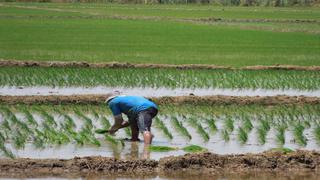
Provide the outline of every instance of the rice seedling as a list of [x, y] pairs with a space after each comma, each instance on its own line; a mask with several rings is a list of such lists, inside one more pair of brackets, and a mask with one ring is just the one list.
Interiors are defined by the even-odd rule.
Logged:
[[85, 128], [81, 128], [83, 129], [79, 132], [80, 139], [84, 142], [92, 144], [97, 146], [101, 146], [101, 144], [97, 138], [96, 139], [94, 135], [91, 131], [91, 130]]
[[8, 122], [11, 122], [11, 127], [12, 125], [15, 126], [16, 128], [20, 128], [18, 129], [25, 131], [29, 133], [30, 131], [30, 130], [27, 125], [23, 122], [19, 120], [18, 119], [12, 111], [8, 108], [3, 107], [3, 111], [4, 109], [6, 116], [5, 114], [6, 118], [10, 121]]
[[253, 124], [252, 123], [248, 117], [245, 117], [243, 123], [242, 128], [243, 126], [243, 130], [247, 131], [245, 132], [250, 132], [253, 128]]
[[29, 128], [25, 123], [20, 121], [10, 109], [6, 107], [2, 107], [5, 113], [5, 116], [8, 120], [6, 126], [10, 126], [12, 127], [13, 141], [16, 148], [19, 149], [24, 148], [24, 146], [29, 136], [32, 132]]
[[316, 127], [314, 129], [313, 133], [318, 144], [320, 144], [320, 125], [316, 125]]
[[267, 133], [270, 129], [270, 123], [266, 120], [261, 119], [260, 122], [262, 130], [263, 128]]
[[77, 144], [83, 145], [84, 143], [79, 136], [81, 136], [73, 129], [76, 128], [76, 125], [73, 120], [69, 115], [65, 114], [63, 115], [64, 117], [64, 121], [61, 125], [62, 132], [63, 131], [69, 138], [70, 140], [70, 136], [73, 140], [75, 140]]
[[97, 120], [100, 118], [99, 114], [94, 110], [92, 110], [92, 113]]
[[177, 150], [178, 148], [166, 146], [157, 146], [151, 145], [148, 147], [149, 151], [154, 152], [165, 152]]
[[19, 131], [16, 131], [15, 134], [15, 136], [13, 136], [13, 141], [16, 148], [19, 149], [24, 148], [26, 141], [27, 138]]
[[172, 134], [171, 133], [168, 129], [163, 122], [164, 121], [162, 121], [157, 117], [155, 118], [154, 119], [155, 126], [162, 130], [163, 134], [169, 139], [172, 140], [173, 138]]
[[11, 128], [9, 124], [8, 120], [4, 119], [3, 118], [1, 126], [6, 130], [11, 131]]
[[40, 130], [36, 129], [35, 128], [33, 139], [33, 143], [36, 148], [43, 148], [41, 149], [45, 148], [45, 136]]
[[224, 121], [226, 130], [227, 130], [231, 133], [234, 129], [234, 121], [229, 117]]
[[264, 145], [266, 142], [266, 136], [268, 131], [267, 130], [262, 127], [264, 126], [261, 126], [257, 128], [257, 130], [258, 140], [261, 145]]
[[181, 122], [180, 123], [176, 117], [172, 117], [171, 120], [172, 123], [175, 129], [179, 132], [180, 132], [180, 134], [189, 139], [192, 139], [192, 137], [189, 133], [187, 129], [183, 126]]
[[215, 120], [213, 119], [206, 119], [206, 121], [208, 125], [209, 129], [212, 134], [215, 134], [217, 131], [218, 130], [216, 124], [215, 125]]
[[108, 129], [112, 126], [111, 125], [109, 121], [106, 117], [102, 116], [101, 119], [101, 123], [103, 128], [107, 130]]
[[200, 123], [198, 122], [197, 121], [195, 118], [191, 117], [188, 120], [189, 124], [194, 128], [195, 128], [198, 134], [202, 137], [205, 142], [208, 142], [210, 138], [208, 134], [204, 129]]
[[37, 127], [38, 125], [37, 121], [35, 120], [33, 116], [27, 109], [23, 109], [23, 111], [27, 119], [28, 124], [31, 126]]
[[105, 137], [106, 141], [107, 141], [115, 145], [119, 144], [118, 143], [118, 141], [111, 136], [112, 135], [106, 134]]
[[76, 125], [74, 121], [69, 115], [65, 114], [62, 116], [64, 117], [64, 121], [62, 125], [63, 128], [68, 129], [72, 129], [76, 128]]
[[246, 143], [248, 139], [248, 135], [246, 131], [245, 132], [244, 128], [240, 127], [238, 129], [238, 140], [239, 140], [241, 144], [245, 144]]
[[0, 142], [5, 142], [6, 138], [5, 137], [0, 130]]
[[307, 144], [307, 139], [303, 133], [305, 128], [299, 121], [298, 123], [294, 124], [293, 129], [293, 133], [295, 140], [298, 144], [302, 146], [306, 146]]
[[181, 149], [183, 150], [190, 153], [199, 152], [207, 151], [207, 149], [197, 145], [191, 145], [187, 146]]
[[43, 118], [45, 123], [48, 123], [48, 125], [53, 127], [57, 127], [57, 124], [55, 120], [54, 121], [54, 117], [49, 114], [44, 110], [38, 107], [34, 107], [34, 110], [40, 113], [40, 114]]
[[[105, 86], [114, 87], [120, 84], [125, 87], [151, 87], [158, 88], [162, 87], [171, 88], [223, 88], [254, 89], [258, 88], [269, 89], [287, 89], [287, 88], [304, 90], [319, 89], [320, 85], [319, 79], [320, 73], [316, 71], [283, 71], [279, 70], [253, 71], [240, 70], [228, 71], [217, 70], [213, 71], [207, 70], [188, 70], [178, 71], [175, 69], [137, 69], [131, 68], [123, 69], [101, 68], [50, 68], [30, 67], [26, 68], [18, 67], [2, 67], [0, 73], [0, 86], [10, 85], [11, 86], [57, 86], [61, 87], [72, 86], [79, 86], [84, 87], [91, 86]], [[31, 73], [31, 78], [25, 78], [30, 76]], [[68, 81], [64, 81], [67, 77]], [[25, 80], [20, 81], [21, 78]], [[148, 76], [143, 75], [148, 74]]]
[[4, 143], [6, 142], [1, 139], [0, 140], [0, 149], [6, 157], [8, 157], [12, 159], [16, 158], [15, 157], [13, 153], [9, 150], [6, 148]]
[[85, 128], [89, 129], [90, 131], [93, 127], [93, 124], [91, 119], [84, 115], [78, 110], [76, 110], [74, 111], [76, 115], [84, 121], [84, 124]]
[[286, 126], [281, 125], [277, 127], [276, 130], [277, 130], [276, 135], [276, 140], [278, 144], [282, 146], [283, 145], [285, 144], [285, 134]]
[[59, 145], [69, 143], [70, 141], [69, 137], [62, 132], [63, 131], [58, 131], [53, 128], [48, 124], [45, 122], [42, 124], [43, 128], [43, 136], [45, 137], [45, 141], [49, 143], [50, 144], [57, 144]]
[[230, 141], [229, 131], [225, 129], [221, 131], [221, 134], [224, 141], [226, 142]]

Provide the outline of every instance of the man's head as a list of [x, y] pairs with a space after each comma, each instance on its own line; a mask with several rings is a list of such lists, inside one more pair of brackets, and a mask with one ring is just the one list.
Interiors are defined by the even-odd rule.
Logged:
[[110, 101], [115, 98], [119, 96], [124, 96], [120, 94], [122, 93], [119, 91], [115, 91], [111, 94], [110, 95], [105, 101], [105, 103], [109, 104]]
[[112, 95], [110, 96], [106, 99], [105, 103], [109, 104], [109, 102], [113, 99], [119, 95]]

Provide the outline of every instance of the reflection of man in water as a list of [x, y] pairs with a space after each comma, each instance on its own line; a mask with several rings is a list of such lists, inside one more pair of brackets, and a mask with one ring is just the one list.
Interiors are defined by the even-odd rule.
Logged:
[[[139, 131], [143, 134], [145, 144], [151, 144], [153, 137], [151, 130], [152, 119], [156, 116], [158, 112], [158, 108], [156, 104], [149, 100], [143, 97], [139, 96], [131, 96], [120, 95], [114, 96], [109, 97], [106, 101], [113, 114], [114, 118], [114, 125], [110, 129], [108, 133], [113, 134], [122, 128], [130, 126], [132, 134], [131, 141], [138, 141]], [[129, 121], [123, 121], [122, 112], [128, 116]]]

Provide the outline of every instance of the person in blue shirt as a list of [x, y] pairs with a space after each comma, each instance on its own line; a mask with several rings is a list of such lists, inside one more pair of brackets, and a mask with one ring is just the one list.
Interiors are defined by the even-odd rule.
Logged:
[[[132, 141], [138, 141], [139, 131], [143, 134], [144, 142], [146, 144], [151, 144], [152, 142], [153, 136], [151, 132], [151, 128], [152, 120], [158, 113], [158, 109], [157, 105], [153, 102], [141, 96], [134, 96], [118, 95], [116, 96], [110, 96], [106, 101], [108, 105], [111, 110], [114, 117], [114, 123], [108, 132], [111, 134], [113, 134], [122, 128], [130, 126], [132, 135]], [[123, 121], [122, 113], [128, 116], [128, 121]]]

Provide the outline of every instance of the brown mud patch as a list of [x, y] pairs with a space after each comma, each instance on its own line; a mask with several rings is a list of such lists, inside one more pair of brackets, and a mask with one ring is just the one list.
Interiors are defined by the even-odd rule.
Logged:
[[107, 157], [95, 156], [90, 157], [81, 157], [83, 158], [76, 157], [72, 159], [31, 159], [27, 158], [9, 159], [0, 159], [0, 177], [17, 177], [21, 176], [28, 177], [32, 177], [55, 176], [70, 177], [88, 173], [92, 173], [111, 174], [116, 172], [123, 173], [139, 173], [152, 174], [158, 166], [158, 162], [154, 160], [123, 160]]
[[318, 171], [320, 167], [320, 153], [315, 151], [301, 151], [300, 150], [290, 153], [277, 152], [269, 151], [257, 154], [253, 154], [225, 155], [220, 155], [211, 153], [191, 154], [187, 154], [183, 156], [173, 157], [168, 157], [160, 159], [159, 163], [159, 167], [164, 170], [172, 171], [186, 169], [205, 169], [211, 172], [227, 171], [240, 172], [253, 170], [274, 171], [288, 171], [297, 170], [301, 171], [308, 170], [313, 170]]
[[265, 152], [257, 154], [223, 155], [214, 154], [209, 152], [196, 154], [188, 154], [181, 156], [163, 158], [158, 161], [141, 159], [135, 160], [122, 160], [113, 158], [97, 156], [68, 159], [30, 159], [26, 158], [10, 159], [0, 159], [0, 177], [17, 177], [21, 176], [28, 177], [42, 177], [47, 176], [72, 177], [80, 176], [86, 174], [98, 174], [103, 175], [118, 173], [118, 175], [135, 174], [149, 176], [157, 174], [161, 175], [180, 172], [193, 172], [196, 174], [202, 173], [209, 174], [222, 174], [227, 172], [238, 173], [249, 173], [253, 171], [264, 172], [319, 172], [320, 162], [320, 153], [313, 151], [297, 151], [292, 153], [272, 152]]
[[118, 62], [98, 63], [91, 63], [79, 61], [72, 61], [68, 62], [58, 61], [29, 61], [7, 60], [0, 60], [0, 67], [77, 67], [100, 68], [153, 68], [157, 69], [162, 68], [185, 69], [209, 69], [213, 70], [217, 69], [230, 70], [293, 70], [316, 71], [320, 71], [320, 66], [306, 66], [284, 65], [262, 66], [248, 66], [236, 68], [235, 67], [225, 66], [212, 65], [196, 64], [174, 65], [168, 64], [144, 64], [122, 63]]
[[[248, 105], [252, 104], [261, 105], [287, 105], [320, 104], [320, 97], [292, 96], [285, 96], [281, 95], [275, 96], [223, 96], [219, 95], [215, 96], [191, 96], [175, 96], [153, 97], [148, 97], [153, 101], [160, 105], [162, 104], [166, 104], [181, 105], [185, 104], [206, 105]], [[10, 104], [14, 105], [15, 104], [100, 104], [104, 103], [107, 98], [110, 94], [104, 95], [71, 95], [67, 96], [61, 95], [56, 95], [40, 96], [36, 95], [28, 96], [0, 96], [0, 103]]]

